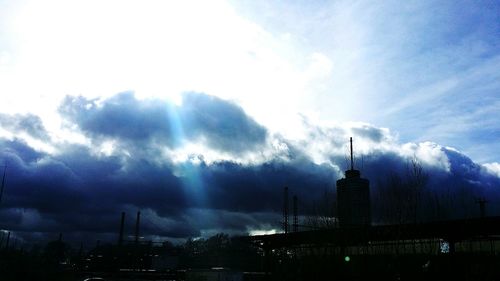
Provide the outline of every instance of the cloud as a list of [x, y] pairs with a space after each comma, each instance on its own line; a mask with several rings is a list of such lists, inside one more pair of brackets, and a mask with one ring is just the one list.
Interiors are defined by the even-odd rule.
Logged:
[[211, 147], [217, 149], [235, 152], [254, 149], [265, 142], [267, 133], [265, 128], [255, 122], [253, 119], [246, 115], [242, 108], [233, 103], [228, 102], [216, 97], [193, 93], [188, 93], [183, 96], [183, 102], [180, 110], [181, 120], [187, 136], [195, 139], [201, 136], [205, 138]]
[[19, 134], [24, 133], [30, 136], [30, 137], [39, 139], [47, 142], [50, 138], [47, 131], [46, 131], [42, 121], [38, 116], [31, 114], [21, 114], [9, 115], [0, 113], [0, 125], [2, 129], [7, 130], [14, 134]]
[[197, 93], [187, 93], [183, 95], [182, 105], [178, 106], [170, 102], [157, 99], [137, 100], [133, 93], [126, 92], [104, 100], [90, 100], [83, 97], [67, 97], [60, 108], [60, 113], [76, 125], [85, 133], [94, 138], [98, 137], [115, 139], [127, 142], [140, 142], [146, 145], [153, 143], [159, 143], [172, 147], [178, 147], [188, 141], [205, 143], [212, 149], [237, 153], [252, 149], [266, 141], [267, 130], [245, 114], [242, 108], [233, 103], [215, 97]]
[[[254, 166], [245, 166], [229, 162], [222, 162], [208, 166], [204, 164], [196, 165], [186, 164], [181, 167], [173, 167], [168, 164], [158, 166], [145, 159], [129, 159], [125, 165], [119, 157], [99, 157], [92, 155], [89, 149], [79, 146], [68, 147], [61, 155], [55, 156], [43, 154], [25, 157], [21, 154], [28, 150], [16, 150], [12, 147], [24, 146], [22, 141], [3, 143], [0, 157], [8, 167], [3, 210], [0, 215], [6, 219], [3, 228], [19, 232], [44, 232], [48, 233], [65, 232], [96, 232], [98, 236], [116, 232], [119, 213], [124, 209], [131, 215], [137, 210], [145, 210], [144, 234], [174, 237], [199, 236], [203, 228], [218, 229], [242, 233], [249, 227], [256, 228], [268, 221], [260, 221], [253, 216], [264, 218], [260, 213], [267, 212], [271, 214], [280, 213], [282, 187], [287, 184], [306, 201], [314, 198], [316, 193], [321, 194], [328, 184], [330, 168], [317, 166], [310, 163], [304, 167], [299, 163], [290, 164], [278, 162]], [[198, 175], [201, 186], [194, 185], [190, 176]], [[174, 175], [174, 169], [185, 172], [178, 176]], [[273, 215], [271, 224], [278, 224]], [[231, 214], [232, 220], [227, 220], [227, 214]], [[196, 222], [202, 217], [203, 223]], [[206, 217], [199, 214], [205, 213]]]
[[78, 126], [83, 132], [89, 134], [93, 137], [108, 137], [134, 141], [142, 141], [157, 137], [163, 140], [171, 141], [171, 130], [168, 118], [167, 104], [156, 101], [138, 101], [133, 94], [127, 92], [112, 97], [100, 103], [96, 100], [87, 99], [83, 97], [66, 97], [60, 108], [60, 112], [74, 124]]
[[500, 163], [496, 162], [492, 162], [494, 163], [487, 163], [482, 165], [486, 168], [487, 172], [491, 173], [493, 175], [497, 175], [495, 176], [500, 177]]
[[319, 81], [311, 80], [303, 92], [308, 97], [300, 104], [301, 112], [312, 112], [325, 120], [350, 121], [362, 121], [385, 126], [399, 132], [404, 142], [413, 141], [421, 142], [428, 141], [453, 144], [475, 160], [484, 163], [498, 160], [500, 148], [498, 143], [500, 128], [496, 117], [499, 106], [498, 94], [500, 74], [497, 70], [500, 66], [499, 6], [491, 2], [469, 1], [462, 2], [448, 1], [425, 1], [386, 1], [382, 3], [368, 3], [364, 1], [331, 1], [305, 4], [301, 2], [287, 3], [234, 3], [239, 12], [266, 28], [271, 34], [286, 34], [295, 45], [295, 52], [303, 58], [309, 57], [311, 53], [320, 53], [332, 63], [326, 78]]
[[[0, 138], [0, 164], [7, 164], [7, 179], [0, 217], [3, 223], [1, 228], [13, 231], [24, 240], [53, 236], [64, 231], [66, 239], [76, 241], [97, 239], [114, 242], [117, 236], [120, 212], [127, 211], [127, 226], [133, 225], [134, 213], [140, 209], [143, 215], [142, 233], [148, 237], [158, 239], [208, 235], [220, 231], [237, 234], [263, 229], [278, 229], [282, 203], [283, 186], [289, 186], [291, 195], [299, 196], [301, 216], [313, 214], [326, 194], [334, 199], [335, 182], [347, 167], [348, 138], [354, 137], [355, 165], [370, 182], [375, 218], [380, 213], [377, 208], [383, 200], [380, 195], [388, 176], [395, 173], [404, 177], [412, 160], [416, 158], [421, 164], [429, 179], [426, 189], [437, 196], [460, 193], [468, 209], [451, 209], [455, 216], [474, 216], [474, 198], [483, 196], [494, 202], [500, 200], [500, 178], [495, 171], [496, 164], [478, 165], [458, 150], [430, 142], [416, 143], [400, 143], [390, 130], [363, 123], [316, 124], [304, 117], [297, 129], [302, 137], [290, 138], [277, 134], [271, 134], [233, 103], [199, 93], [185, 94], [182, 104], [177, 105], [156, 99], [139, 100], [130, 93], [123, 93], [104, 100], [91, 100], [79, 97], [67, 97], [59, 109], [69, 129], [82, 133], [91, 140], [88, 145], [67, 142], [59, 144], [57, 154], [36, 150], [21, 138], [8, 139]], [[109, 140], [115, 143], [111, 153], [97, 153], [94, 146]], [[186, 150], [189, 156], [181, 161], [175, 160], [165, 150], [173, 152]], [[202, 142], [207, 150], [191, 152], [185, 147], [196, 141]], [[182, 126], [182, 135], [171, 126], [177, 122]], [[43, 127], [33, 126], [31, 134], [36, 135], [38, 130], [44, 132]], [[250, 157], [248, 161], [240, 161], [241, 150]], [[492, 214], [500, 213], [493, 203], [488, 211]], [[212, 161], [205, 161], [204, 154], [214, 154]], [[175, 108], [175, 117], [168, 111]], [[430, 204], [427, 213], [433, 212]]]
[[372, 127], [374, 126], [364, 125], [359, 126], [361, 127], [356, 127], [352, 128], [353, 133], [358, 136], [365, 138], [373, 142], [379, 143], [383, 141], [383, 137], [387, 135], [384, 131], [384, 129], [378, 128]]

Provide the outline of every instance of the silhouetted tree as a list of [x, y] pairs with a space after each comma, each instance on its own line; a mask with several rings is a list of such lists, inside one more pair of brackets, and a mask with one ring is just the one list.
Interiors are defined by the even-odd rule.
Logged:
[[376, 213], [380, 213], [381, 219], [384, 222], [400, 224], [405, 223], [417, 223], [419, 220], [419, 210], [422, 198], [428, 179], [428, 177], [418, 159], [414, 156], [407, 164], [404, 176], [402, 176], [396, 172], [390, 170], [385, 180], [379, 181], [379, 187], [378, 202], [374, 205], [380, 208]]
[[418, 216], [421, 199], [423, 192], [428, 180], [428, 175], [424, 171], [422, 165], [419, 160], [414, 156], [407, 165], [406, 178], [406, 182], [405, 184], [409, 190], [409, 201], [411, 208], [412, 222], [417, 223], [419, 219]]

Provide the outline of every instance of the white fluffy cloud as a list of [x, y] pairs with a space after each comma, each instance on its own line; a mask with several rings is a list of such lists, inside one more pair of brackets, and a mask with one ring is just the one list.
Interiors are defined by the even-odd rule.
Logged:
[[500, 163], [496, 162], [492, 162], [494, 163], [487, 163], [483, 164], [487, 171], [492, 174], [495, 175], [500, 178]]

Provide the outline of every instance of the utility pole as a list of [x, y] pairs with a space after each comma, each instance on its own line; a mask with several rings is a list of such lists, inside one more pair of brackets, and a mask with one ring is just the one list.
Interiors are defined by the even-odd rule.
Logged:
[[298, 200], [296, 195], [294, 195], [293, 198], [293, 232], [298, 232]]

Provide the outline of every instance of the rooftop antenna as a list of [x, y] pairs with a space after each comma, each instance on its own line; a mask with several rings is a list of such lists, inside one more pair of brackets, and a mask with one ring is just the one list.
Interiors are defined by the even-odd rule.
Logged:
[[0, 204], [3, 196], [4, 186], [5, 186], [6, 170], [7, 166], [5, 164], [4, 166], [4, 170], [3, 174], [2, 183], [0, 191]]
[[350, 137], [350, 154], [351, 166], [351, 170], [354, 170], [353, 153], [353, 150], [352, 137]]

